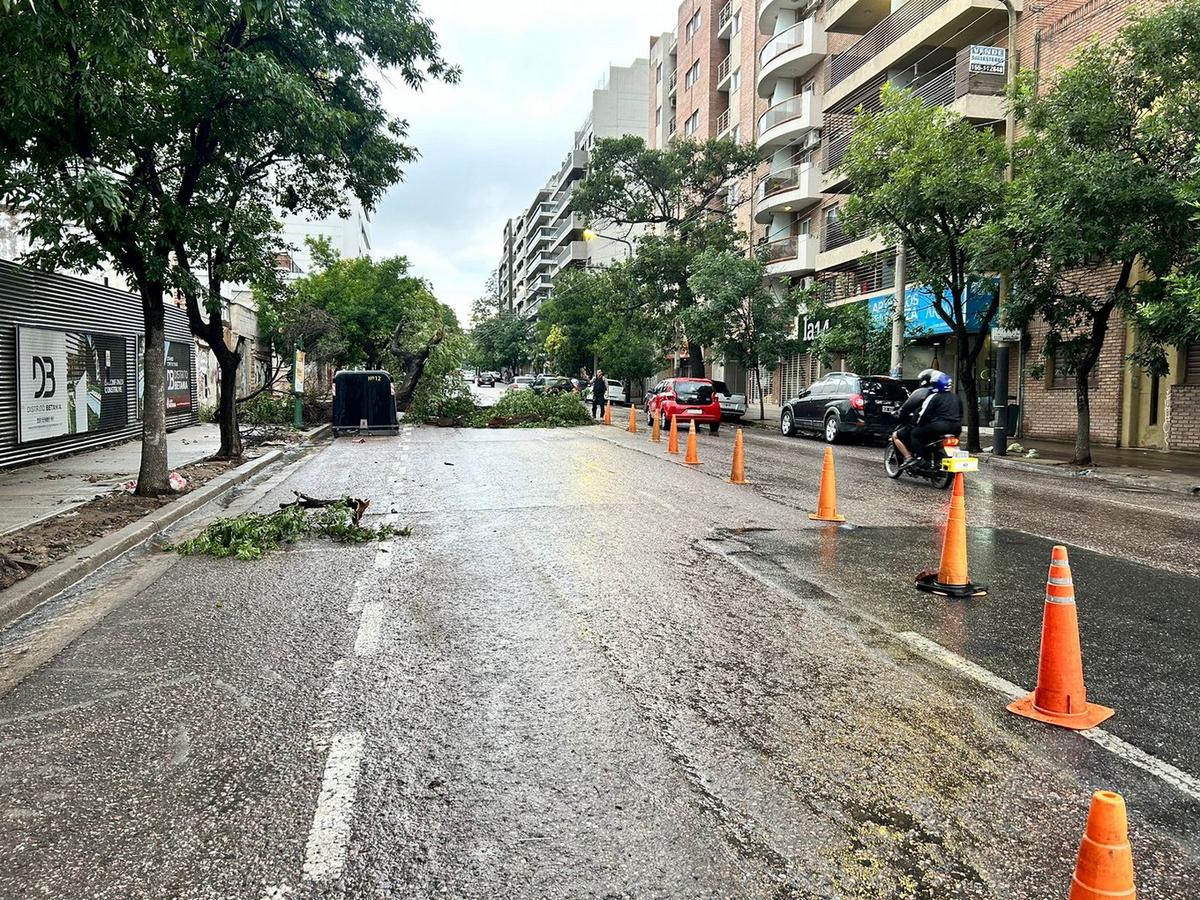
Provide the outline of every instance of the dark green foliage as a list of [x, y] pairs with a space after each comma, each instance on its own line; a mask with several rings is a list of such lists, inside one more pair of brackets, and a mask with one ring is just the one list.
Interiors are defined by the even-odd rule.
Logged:
[[277, 395], [264, 391], [251, 398], [239, 406], [239, 417], [242, 423], [248, 425], [270, 425], [291, 426], [294, 418], [294, 398], [290, 395]]
[[888, 372], [891, 359], [891, 334], [890, 313], [881, 321], [877, 320], [866, 303], [851, 303], [833, 307], [825, 306], [809, 296], [805, 301], [806, 315], [812, 320], [830, 323], [829, 327], [808, 343], [804, 349], [819, 358], [826, 367], [834, 367], [839, 357], [844, 357], [849, 371], [861, 374], [879, 374]]
[[545, 395], [536, 394], [531, 391], [509, 391], [494, 406], [477, 411], [474, 421], [475, 427], [486, 427], [491, 421], [511, 419], [514, 427], [571, 427], [595, 424], [577, 395], [571, 392]]
[[321, 509], [306, 510], [296, 506], [289, 506], [268, 514], [248, 513], [232, 518], [217, 519], [196, 537], [165, 549], [185, 555], [204, 554], [218, 558], [233, 557], [240, 560], [260, 559], [265, 553], [309, 536], [324, 536], [342, 543], [360, 543], [411, 534], [411, 528], [386, 525], [377, 528], [353, 523], [354, 507], [346, 500]]

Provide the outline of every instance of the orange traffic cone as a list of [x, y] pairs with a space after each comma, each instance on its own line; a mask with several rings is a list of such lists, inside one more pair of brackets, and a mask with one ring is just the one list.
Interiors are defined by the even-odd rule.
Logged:
[[1007, 708], [1018, 715], [1076, 730], [1089, 729], [1115, 714], [1113, 709], [1087, 702], [1083, 675], [1076, 602], [1067, 552], [1064, 546], [1054, 546], [1046, 589], [1036, 689], [1033, 693], [1010, 704]]
[[661, 443], [661, 431], [660, 420], [658, 416], [651, 414], [651, 441], [657, 443]]
[[637, 433], [636, 409], [631, 405], [629, 415], [628, 433]]
[[678, 455], [679, 451], [679, 442], [676, 416], [671, 417], [668, 439], [668, 453]]
[[612, 402], [607, 402], [605, 406], [604, 423], [607, 427], [612, 425]]
[[744, 455], [743, 432], [741, 428], [738, 428], [735, 435], [734, 451], [731, 470], [731, 474], [729, 480], [731, 484], [746, 484], [744, 469]]
[[944, 535], [940, 564], [937, 572], [922, 572], [916, 578], [915, 584], [918, 589], [944, 596], [959, 598], [983, 596], [988, 592], [984, 586], [971, 583], [968, 574], [966, 528], [965, 483], [963, 473], [957, 473], [955, 479], [950, 508]]
[[700, 461], [698, 456], [697, 443], [697, 435], [695, 421], [691, 420], [689, 430], [686, 453], [684, 462], [688, 465], [699, 465]]
[[809, 515], [810, 520], [834, 522], [845, 522], [845, 517], [838, 514], [836, 506], [836, 476], [832, 448], [826, 446], [818, 500], [818, 512]]
[[1136, 898], [1131, 847], [1128, 838], [1127, 816], [1125, 802], [1119, 794], [1107, 791], [1098, 791], [1093, 794], [1084, 836], [1081, 842], [1068, 900], [1111, 900], [1115, 898]]

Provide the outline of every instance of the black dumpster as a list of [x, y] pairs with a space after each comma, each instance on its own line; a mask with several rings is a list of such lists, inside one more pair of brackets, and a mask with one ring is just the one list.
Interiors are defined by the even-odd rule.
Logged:
[[390, 375], [387, 371], [357, 370], [343, 370], [335, 374], [333, 384], [333, 409], [332, 426], [335, 433], [350, 431], [359, 432], [398, 431], [394, 384]]

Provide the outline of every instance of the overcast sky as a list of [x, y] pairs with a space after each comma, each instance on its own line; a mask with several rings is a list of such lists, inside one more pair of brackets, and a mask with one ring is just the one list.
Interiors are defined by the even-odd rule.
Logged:
[[422, 153], [402, 183], [393, 187], [375, 212], [371, 228], [372, 256], [406, 255], [417, 273], [431, 281], [439, 299], [453, 307], [465, 325], [471, 305], [500, 259], [504, 222], [527, 207], [535, 192], [558, 167], [589, 110], [592, 95], [610, 64], [625, 65], [648, 54], [649, 37], [672, 28], [679, 0], [606, 0], [600, 3], [571, 3], [552, 0], [423, 0], [423, 13], [434, 20], [445, 58], [464, 70], [458, 85], [431, 84], [420, 94], [398, 86], [386, 89], [389, 110], [410, 122], [410, 141]]

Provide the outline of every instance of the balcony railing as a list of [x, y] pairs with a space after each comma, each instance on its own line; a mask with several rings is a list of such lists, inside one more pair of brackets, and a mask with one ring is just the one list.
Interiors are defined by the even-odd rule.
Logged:
[[838, 248], [854, 242], [857, 238], [852, 236], [848, 233], [840, 219], [836, 218], [832, 220], [826, 220], [821, 246], [822, 252]]
[[672, 71], [668, 79], [668, 93], [672, 93], [675, 92], [677, 84], [677, 71]]
[[731, 68], [731, 55], [727, 55], [721, 62], [718, 67], [717, 78], [718, 84], [722, 83], [729, 77]]
[[799, 258], [799, 244], [801, 237], [794, 235], [767, 242], [763, 248], [763, 261], [767, 264]]
[[726, 109], [718, 115], [716, 127], [718, 136], [724, 135], [731, 128], [731, 117], [730, 110]]
[[822, 143], [822, 171], [826, 173], [836, 170], [841, 164], [853, 133], [854, 114], [834, 114], [826, 113], [823, 120]]
[[787, 121], [805, 116], [811, 108], [812, 93], [807, 91], [785, 100], [770, 107], [759, 119], [758, 130], [760, 135], [774, 127]]
[[802, 20], [771, 38], [764, 46], [760, 52], [760, 64], [765, 65], [789, 50], [804, 45], [807, 20]]
[[668, 138], [674, 135], [676, 131], [676, 121], [674, 117], [673, 117], [668, 120], [666, 134]]
[[799, 188], [804, 174], [813, 168], [812, 163], [805, 163], [768, 174], [759, 184], [757, 191], [757, 199], [761, 201], [771, 196]]
[[886, 48], [950, 0], [911, 0], [886, 17], [848, 49], [832, 59], [828, 69], [828, 87], [834, 87], [877, 56]]
[[725, 26], [732, 18], [734, 7], [734, 3], [730, 0], [730, 2], [725, 3], [721, 9], [719, 14], [718, 25], [719, 30]]

